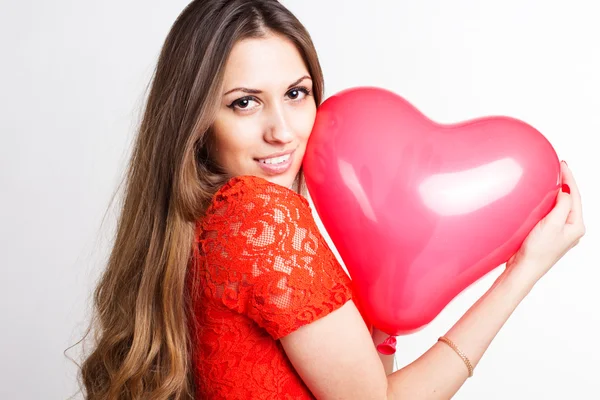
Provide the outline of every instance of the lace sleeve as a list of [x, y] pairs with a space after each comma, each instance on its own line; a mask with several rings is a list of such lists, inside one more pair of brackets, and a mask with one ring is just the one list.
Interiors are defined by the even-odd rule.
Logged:
[[320, 233], [312, 216], [308, 202], [295, 192], [257, 177], [238, 177], [231, 180], [216, 194], [201, 225], [200, 244], [205, 257], [205, 281], [211, 294], [228, 308], [246, 315], [267, 331], [276, 340], [300, 327], [324, 316], [340, 307], [351, 298], [351, 281], [339, 264]]

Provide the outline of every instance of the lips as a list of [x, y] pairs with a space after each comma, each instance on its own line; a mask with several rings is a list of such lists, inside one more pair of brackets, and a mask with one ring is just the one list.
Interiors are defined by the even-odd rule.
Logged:
[[290, 154], [287, 154], [282, 156], [264, 159], [259, 159], [258, 161], [262, 163], [273, 165], [275, 164], [279, 164], [288, 160], [290, 156]]
[[274, 175], [283, 173], [287, 171], [292, 164], [294, 157], [294, 151], [288, 151], [286, 152], [276, 153], [264, 158], [255, 159], [264, 172], [270, 175]]
[[283, 152], [273, 153], [265, 157], [261, 158], [257, 158], [254, 160], [261, 161], [268, 160], [284, 156], [292, 154], [295, 150], [289, 150]]

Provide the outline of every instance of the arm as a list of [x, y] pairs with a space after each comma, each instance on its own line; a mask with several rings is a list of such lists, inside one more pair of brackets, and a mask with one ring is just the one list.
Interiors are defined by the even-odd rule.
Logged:
[[[531, 285], [524, 284], [506, 269], [490, 289], [485, 293], [445, 335], [458, 345], [475, 367], [478, 363], [493, 339], [519, 304], [529, 292]], [[437, 342], [424, 354], [411, 364], [389, 377], [388, 382], [388, 399], [450, 399], [459, 389], [468, 377], [467, 369], [463, 362], [451, 348], [443, 343]]]
[[[436, 343], [424, 354], [411, 364], [387, 376], [373, 344], [373, 340], [362, 318], [353, 302], [349, 301], [339, 309], [322, 318], [300, 328], [280, 340], [289, 358], [301, 377], [318, 399], [449, 399], [457, 392], [468, 376], [466, 367], [454, 351], [443, 343]], [[573, 178], [567, 167], [563, 165], [563, 180], [571, 189], [571, 196], [564, 192], [559, 193], [555, 207], [531, 232], [519, 250], [507, 263], [507, 268], [494, 284], [445, 335], [456, 343], [475, 367], [495, 336], [514, 310], [535, 284], [583, 235], [585, 231], [583, 224], [579, 194]]]
[[[466, 367], [453, 350], [443, 343], [437, 343], [418, 359], [409, 365], [385, 377], [385, 369], [373, 345], [368, 331], [358, 311], [351, 301], [343, 307], [323, 318], [301, 328], [281, 340], [289, 358], [300, 375], [318, 399], [449, 399], [457, 392], [468, 376]], [[475, 366], [499, 330], [528, 291], [527, 287], [517, 283], [505, 272], [490, 289], [459, 321], [447, 334], [462, 350]], [[339, 327], [346, 333], [342, 338], [337, 334]]]

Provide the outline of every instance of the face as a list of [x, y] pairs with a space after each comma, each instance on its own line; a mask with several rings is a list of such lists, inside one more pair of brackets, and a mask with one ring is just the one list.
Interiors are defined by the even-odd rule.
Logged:
[[313, 88], [311, 77], [301, 55], [292, 42], [281, 36], [271, 34], [266, 37], [242, 40], [234, 46], [226, 64], [221, 104], [213, 127], [214, 143], [212, 155], [217, 163], [233, 176], [252, 175], [286, 187], [291, 187], [299, 171], [316, 114], [316, 106], [312, 92]]

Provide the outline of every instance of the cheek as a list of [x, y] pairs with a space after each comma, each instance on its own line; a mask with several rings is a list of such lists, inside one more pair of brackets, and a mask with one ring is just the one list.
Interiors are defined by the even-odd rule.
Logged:
[[296, 113], [294, 117], [294, 129], [298, 138], [306, 140], [308, 139], [310, 135], [315, 121], [316, 113], [316, 107], [313, 105], [305, 107], [301, 112]]
[[213, 125], [213, 135], [216, 149], [219, 149], [216, 153], [218, 160], [225, 161], [233, 159], [251, 147], [255, 134], [255, 130], [252, 125], [240, 119], [234, 118], [228, 118], [224, 119], [218, 119]]

